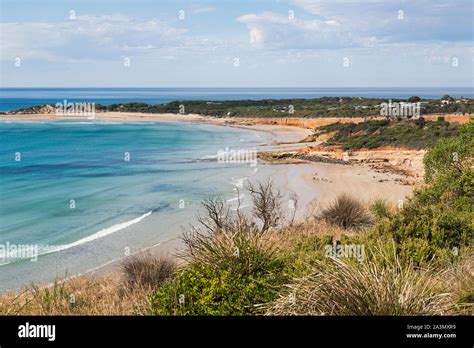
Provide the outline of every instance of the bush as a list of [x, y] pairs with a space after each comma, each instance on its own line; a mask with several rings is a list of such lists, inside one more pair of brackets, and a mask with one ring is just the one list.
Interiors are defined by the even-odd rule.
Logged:
[[413, 265], [400, 262], [392, 246], [389, 253], [385, 250], [378, 249], [373, 251], [370, 257], [359, 263], [349, 259], [329, 258], [330, 262], [317, 261], [312, 273], [308, 276], [293, 281], [275, 302], [266, 306], [266, 314], [271, 315], [425, 315], [442, 314], [449, 310], [451, 302], [451, 296], [444, 294], [445, 286], [431, 269], [415, 269]]
[[274, 191], [273, 184], [271, 181], [265, 184], [259, 183], [255, 186], [250, 184], [248, 188], [252, 198], [253, 206], [254, 204], [253, 216], [262, 222], [261, 232], [265, 232], [272, 228], [276, 227], [280, 221], [282, 213], [281, 208], [281, 195], [279, 191]]
[[370, 210], [375, 216], [378, 219], [388, 218], [392, 216], [392, 211], [391, 207], [388, 202], [384, 199], [376, 199], [370, 206]]
[[359, 230], [371, 224], [371, 219], [362, 203], [348, 195], [344, 194], [337, 197], [336, 201], [328, 207], [322, 210], [320, 217], [327, 222], [345, 229], [350, 229]]
[[273, 192], [271, 184], [264, 185], [260, 184], [256, 187], [250, 186], [250, 190], [255, 206], [254, 215], [262, 221], [263, 226], [259, 228], [252, 219], [240, 213], [238, 208], [235, 215], [230, 215], [229, 211], [220, 200], [207, 200], [203, 204], [208, 217], [199, 217], [201, 226], [195, 227], [184, 233], [183, 240], [186, 249], [179, 255], [190, 264], [202, 264], [237, 273], [243, 276], [249, 276], [267, 272], [272, 269], [275, 259], [275, 248], [268, 240], [268, 229], [273, 226], [273, 222], [280, 221], [281, 214], [279, 199], [279, 195]]
[[[198, 220], [202, 228], [211, 234], [220, 232], [224, 230], [230, 232], [242, 231], [245, 230], [254, 233], [266, 233], [269, 229], [277, 227], [283, 221], [282, 217], [281, 200], [282, 197], [279, 191], [274, 189], [273, 184], [271, 180], [266, 183], [259, 182], [255, 185], [249, 184], [248, 189], [254, 206], [251, 217], [242, 214], [240, 210], [240, 197], [238, 201], [238, 207], [235, 214], [231, 214], [229, 210], [221, 199], [215, 199], [211, 198], [206, 200], [201, 203], [207, 214], [203, 217], [198, 215]], [[262, 221], [259, 227], [255, 222], [254, 219]]]
[[223, 270], [227, 270], [245, 276], [249, 276], [264, 273], [273, 270], [276, 257], [275, 250], [271, 243], [266, 242], [266, 236], [261, 234], [256, 234], [251, 231], [245, 230], [241, 230], [234, 232], [221, 231], [213, 234], [206, 234], [196, 230], [184, 234], [183, 240], [186, 248], [180, 256], [190, 264], [201, 264], [211, 266]]
[[469, 244], [472, 234], [472, 223], [462, 214], [460, 214], [454, 210], [436, 206], [421, 204], [415, 201], [410, 203], [398, 214], [393, 217], [387, 225], [382, 225], [378, 226], [379, 230], [389, 233], [396, 240], [401, 258], [413, 261], [418, 264], [435, 260], [440, 261], [448, 261], [454, 257], [458, 251]]
[[157, 315], [247, 315], [256, 313], [258, 304], [265, 303], [274, 299], [276, 295], [275, 275], [270, 273], [256, 277], [246, 276], [226, 270], [220, 269], [207, 265], [196, 263], [180, 271], [175, 279], [169, 281], [150, 297], [150, 303], [151, 313]]
[[[186, 248], [182, 256], [187, 261], [187, 265], [179, 271], [175, 279], [171, 279], [154, 294], [151, 299], [151, 313], [161, 315], [244, 315], [254, 313], [256, 305], [272, 300], [276, 295], [275, 289], [280, 286], [287, 280], [282, 273], [284, 265], [282, 260], [277, 255], [271, 243], [265, 240], [265, 235], [245, 230], [239, 230], [233, 233], [222, 231], [208, 235], [196, 231], [186, 234], [185, 239]], [[181, 294], [185, 302], [180, 301]]]
[[306, 236], [302, 235], [294, 239], [291, 244], [282, 254], [285, 264], [284, 274], [287, 274], [294, 277], [304, 276], [310, 273], [312, 267], [317, 260], [324, 260], [325, 256], [325, 246], [334, 244], [335, 238], [328, 235], [308, 235]]
[[136, 256], [132, 256], [124, 261], [122, 265], [122, 270], [125, 277], [125, 284], [127, 288], [132, 289], [139, 287], [154, 289], [156, 289], [162, 285], [165, 280], [173, 276], [176, 266], [176, 261], [166, 258], [157, 258], [147, 254], [143, 254]]
[[427, 183], [431, 183], [445, 176], [449, 176], [453, 178], [472, 166], [472, 163], [474, 151], [474, 124], [468, 124], [460, 128], [460, 135], [456, 137], [439, 140], [428, 152], [424, 157], [425, 173], [425, 180]]

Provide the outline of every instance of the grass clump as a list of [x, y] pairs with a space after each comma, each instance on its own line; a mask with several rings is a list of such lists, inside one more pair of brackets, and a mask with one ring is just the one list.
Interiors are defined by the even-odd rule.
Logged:
[[345, 229], [360, 230], [370, 225], [372, 221], [363, 204], [356, 199], [346, 194], [342, 194], [336, 198], [336, 200], [328, 207], [322, 210], [320, 218], [331, 224], [338, 226]]
[[122, 265], [122, 272], [124, 275], [124, 282], [126, 287], [130, 289], [139, 288], [156, 289], [162, 285], [165, 280], [173, 276], [176, 268], [176, 262], [170, 258], [160, 257], [155, 257], [149, 254], [142, 254], [140, 255], [132, 256], [125, 260]]
[[450, 295], [444, 293], [445, 289], [436, 273], [429, 269], [417, 269], [411, 264], [402, 263], [392, 248], [392, 255], [386, 254], [380, 250], [375, 251], [369, 258], [360, 263], [341, 258], [330, 258], [328, 262], [317, 261], [312, 273], [289, 284], [287, 288], [275, 302], [267, 306], [266, 313], [270, 315], [424, 315], [443, 314], [449, 309]]
[[211, 266], [218, 269], [226, 270], [246, 276], [258, 274], [265, 272], [272, 263], [276, 257], [274, 247], [266, 239], [265, 235], [255, 233], [245, 229], [234, 231], [228, 231], [224, 230], [211, 234], [205, 233], [195, 230], [184, 235], [183, 239], [186, 249], [180, 256], [190, 264], [201, 264]]
[[474, 263], [474, 253], [471, 246], [466, 252], [466, 256], [462, 258], [460, 262], [455, 263], [449, 267], [447, 274], [447, 284], [449, 284], [453, 292], [453, 304], [451, 308], [451, 313], [455, 315], [474, 315], [474, 271], [473, 267]]

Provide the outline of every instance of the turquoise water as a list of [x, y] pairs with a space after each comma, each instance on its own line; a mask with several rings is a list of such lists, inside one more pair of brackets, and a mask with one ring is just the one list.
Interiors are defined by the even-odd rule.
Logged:
[[[113, 233], [110, 228], [120, 229], [120, 224], [151, 216], [165, 216], [180, 209], [197, 206], [201, 200], [210, 196], [226, 196], [232, 192], [232, 180], [248, 174], [252, 169], [246, 164], [219, 163], [215, 160], [216, 154], [227, 147], [255, 147], [261, 140], [253, 133], [235, 128], [185, 123], [133, 123], [121, 124], [65, 121], [48, 123], [0, 123], [0, 243], [35, 244], [40, 245], [40, 253], [66, 249], [108, 233]], [[166, 228], [166, 221], [164, 217], [159, 227]]]

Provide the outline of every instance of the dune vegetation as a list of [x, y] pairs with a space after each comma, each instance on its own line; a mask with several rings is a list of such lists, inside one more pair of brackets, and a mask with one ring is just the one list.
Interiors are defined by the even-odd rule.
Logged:
[[340, 146], [346, 150], [355, 150], [363, 148], [371, 149], [385, 146], [398, 147], [405, 147], [411, 149], [424, 149], [433, 146], [439, 139], [452, 137], [459, 134], [459, 126], [456, 122], [451, 123], [446, 121], [443, 117], [439, 117], [437, 121], [426, 121], [421, 117], [415, 121], [407, 120], [396, 122], [391, 122], [387, 119], [381, 120], [372, 120], [359, 123], [336, 123], [321, 127], [311, 136], [315, 137], [327, 134], [331, 137], [326, 141], [326, 145], [333, 145]]

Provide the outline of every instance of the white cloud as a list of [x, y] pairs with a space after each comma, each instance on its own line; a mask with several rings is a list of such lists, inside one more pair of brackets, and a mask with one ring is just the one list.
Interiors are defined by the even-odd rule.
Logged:
[[333, 48], [350, 47], [363, 44], [362, 39], [354, 37], [349, 31], [334, 20], [325, 20], [313, 19], [307, 20], [296, 17], [292, 19], [288, 16], [281, 15], [270, 12], [265, 12], [261, 14], [249, 14], [238, 17], [238, 21], [246, 24], [249, 30], [250, 40], [250, 44], [254, 46], [264, 46], [274, 48]]
[[258, 46], [263, 43], [264, 40], [264, 36], [262, 31], [256, 27], [251, 27], [250, 30], [249, 34], [250, 38], [250, 44], [253, 46]]
[[65, 21], [48, 23], [40, 22], [12, 23], [0, 23], [0, 39], [2, 43], [2, 59], [11, 59], [15, 57], [52, 60], [71, 59], [85, 59], [96, 58], [103, 59], [135, 50], [143, 52], [150, 49], [167, 47], [185, 43], [183, 36], [186, 30], [175, 28], [162, 21], [156, 20], [142, 20], [120, 15], [112, 16], [78, 16], [74, 19]]
[[461, 0], [454, 6], [440, 0], [409, 2], [362, 0], [327, 1], [315, 0], [293, 0], [293, 4], [304, 10], [296, 11], [293, 20], [288, 16], [271, 12], [253, 13], [240, 16], [236, 19], [248, 27], [251, 46], [263, 48], [294, 48], [315, 49], [338, 48], [373, 47], [380, 45], [400, 43], [427, 42], [461, 42], [472, 41], [472, 34], [470, 30], [473, 12], [473, 8], [469, 1]]
[[336, 20], [356, 35], [376, 37], [381, 42], [407, 42], [430, 41], [461, 41], [472, 40], [471, 22], [474, 14], [471, 0], [459, 0], [454, 3], [448, 0], [423, 0], [411, 1], [363, 0], [324, 1], [318, 0], [293, 0], [294, 4], [300, 7], [308, 14], [329, 20]]

